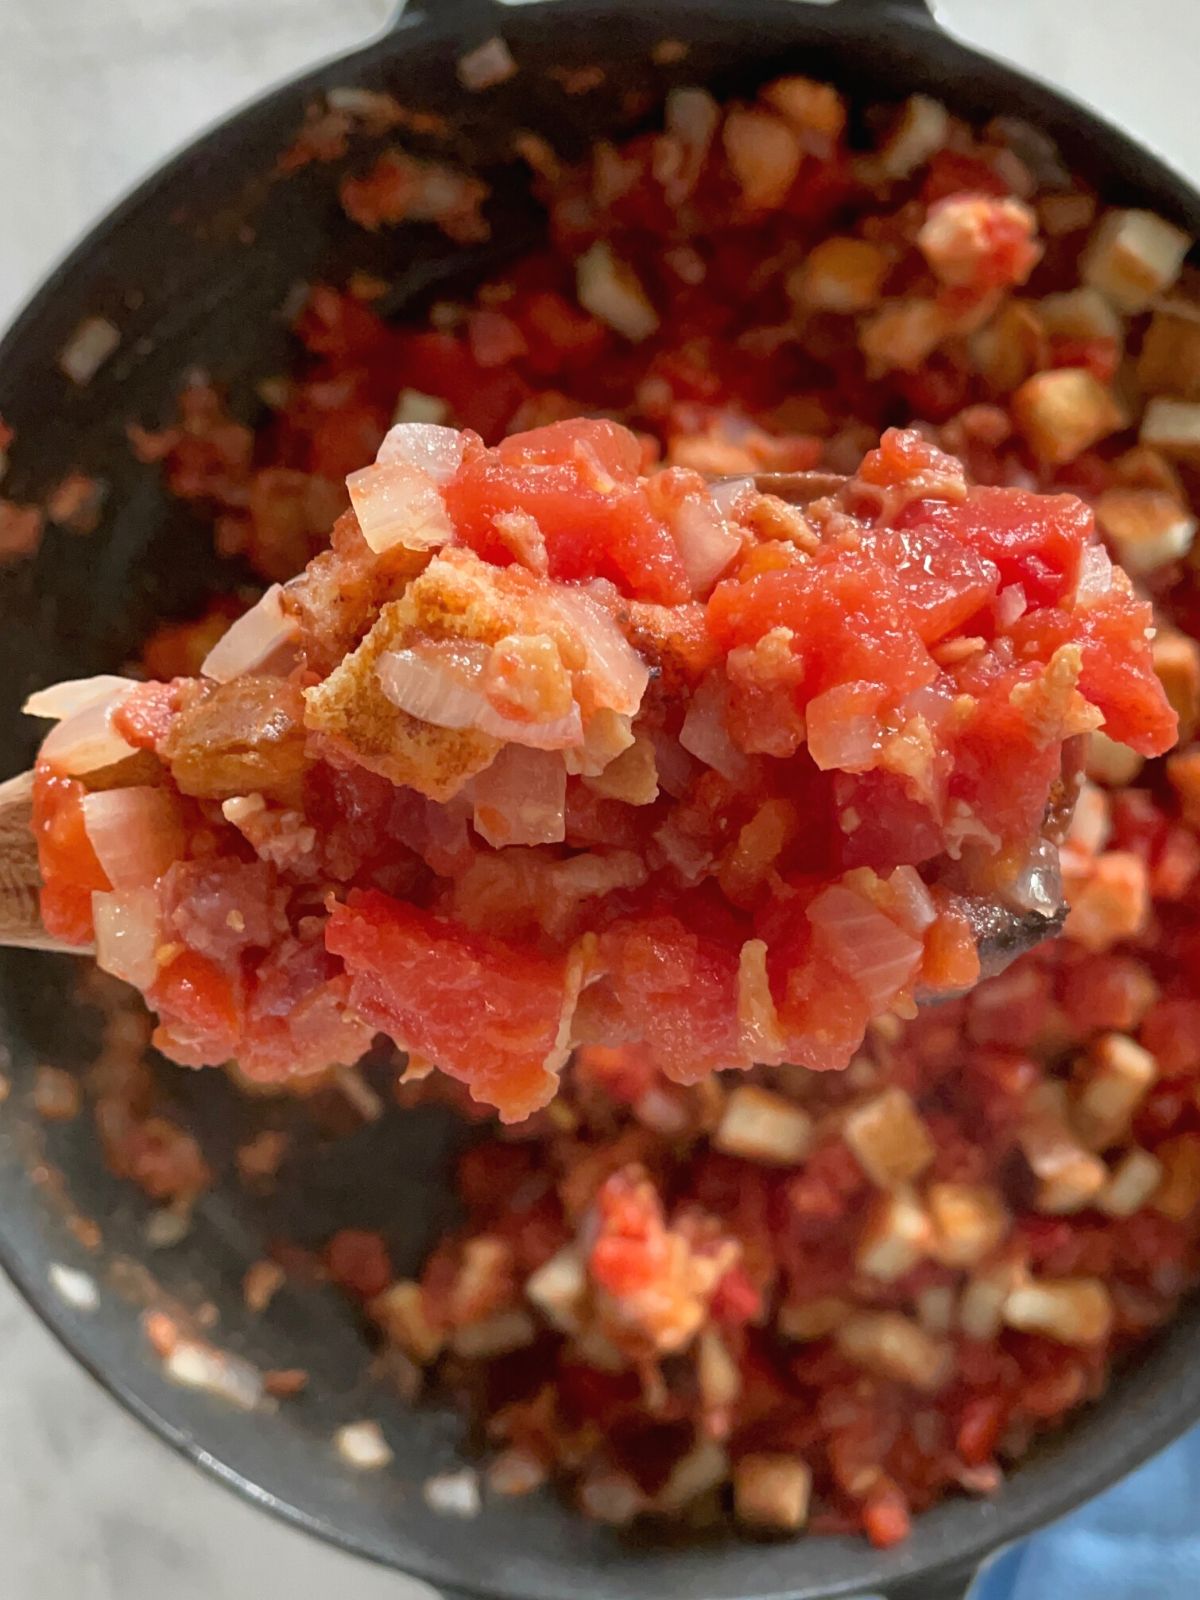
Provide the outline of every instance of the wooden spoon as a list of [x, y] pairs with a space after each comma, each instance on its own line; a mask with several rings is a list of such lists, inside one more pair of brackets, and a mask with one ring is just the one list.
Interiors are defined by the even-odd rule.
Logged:
[[[42, 925], [39, 904], [40, 877], [35, 840], [31, 824], [32, 773], [24, 773], [0, 785], [0, 947], [21, 947], [62, 953], [92, 954], [94, 946], [69, 945], [50, 936]], [[1060, 931], [1064, 914], [1024, 913], [980, 901], [974, 914], [984, 975], [992, 975], [1043, 940]], [[836, 493], [847, 479], [833, 473], [815, 472], [765, 473], [752, 476], [757, 489], [801, 508]], [[1047, 819], [1047, 836], [1058, 840], [1070, 815], [1078, 785], [1064, 776], [1065, 794], [1056, 792]], [[728, 478], [717, 482], [742, 481]]]

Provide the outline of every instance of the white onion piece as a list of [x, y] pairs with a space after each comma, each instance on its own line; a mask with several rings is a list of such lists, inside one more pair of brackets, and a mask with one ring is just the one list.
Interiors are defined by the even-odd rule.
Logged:
[[505, 40], [499, 36], [495, 36], [458, 60], [458, 75], [464, 87], [470, 91], [477, 92], [506, 81], [517, 73], [518, 66]]
[[824, 692], [811, 700], [806, 711], [806, 741], [814, 764], [823, 771], [865, 772], [876, 765], [882, 741], [882, 734], [878, 717], [873, 711], [847, 711], [844, 707], [857, 701], [856, 685], [843, 685]]
[[1110, 591], [1113, 581], [1113, 566], [1107, 550], [1102, 544], [1094, 544], [1086, 547], [1083, 552], [1075, 598], [1077, 605], [1086, 607], [1094, 603]]
[[755, 478], [747, 476], [732, 479], [714, 484], [710, 492], [712, 500], [722, 515], [728, 517], [742, 496], [756, 490]]
[[836, 883], [820, 893], [808, 907], [807, 918], [822, 935], [841, 966], [867, 1000], [873, 1016], [881, 1014], [918, 972], [923, 953], [923, 943], [910, 935], [858, 893]]
[[746, 773], [746, 756], [737, 748], [729, 734], [724, 721], [725, 693], [715, 674], [710, 674], [699, 686], [689, 706], [680, 731], [679, 742], [684, 749], [734, 783], [740, 782]]
[[1061, 910], [1064, 900], [1064, 893], [1058, 847], [1048, 839], [1040, 837], [1032, 848], [1023, 868], [1014, 880], [1007, 896], [1008, 902], [1019, 910], [1052, 916]]
[[903, 866], [895, 868], [887, 881], [899, 904], [899, 914], [903, 917], [908, 931], [922, 932], [936, 921], [937, 913], [935, 904], [927, 886], [912, 866]]
[[36, 691], [27, 698], [23, 707], [24, 714], [61, 721], [100, 702], [114, 707], [121, 702], [114, 697], [127, 695], [134, 686], [133, 681], [119, 676], [103, 674], [81, 679], [67, 680]]
[[611, 245], [605, 240], [598, 240], [577, 260], [577, 297], [582, 307], [631, 342], [639, 343], [651, 337], [660, 326], [658, 314], [632, 268], [614, 255]]
[[671, 186], [671, 199], [674, 204], [686, 198], [694, 189], [721, 121], [721, 111], [716, 101], [708, 91], [693, 86], [671, 90], [667, 98], [665, 110], [665, 125], [667, 132], [678, 139], [683, 152], [681, 168]]
[[630, 717], [638, 711], [650, 677], [649, 668], [627, 640], [609, 611], [594, 597], [582, 589], [556, 584], [546, 598], [549, 608], [567, 626], [586, 652], [589, 684], [596, 705]]
[[672, 518], [671, 530], [684, 568], [694, 593], [704, 595], [741, 549], [741, 540], [727, 525], [710, 495], [697, 493], [686, 496]]
[[115, 889], [131, 889], [151, 886], [184, 851], [184, 834], [174, 798], [165, 790], [144, 785], [89, 793], [82, 800], [85, 830], [102, 869]]
[[281, 667], [286, 664], [286, 653], [298, 636], [299, 629], [295, 619], [285, 614], [281, 604], [283, 592], [279, 584], [273, 584], [256, 604], [235, 621], [209, 652], [202, 665], [201, 674], [217, 682], [225, 683], [245, 674], [252, 674], [274, 665]]
[[95, 701], [59, 723], [43, 742], [38, 756], [67, 776], [81, 776], [116, 764], [135, 754], [135, 748], [113, 730], [110, 713], [124, 702], [134, 685], [130, 682], [109, 697]]
[[560, 753], [508, 745], [501, 750], [492, 764], [474, 779], [474, 828], [490, 846], [497, 847], [559, 843], [565, 839], [566, 771]]
[[156, 951], [158, 944], [158, 910], [156, 894], [152, 887], [93, 893], [92, 903], [97, 965], [104, 971], [144, 992], [152, 986], [158, 974]]
[[454, 428], [427, 422], [402, 422], [393, 426], [384, 438], [377, 455], [377, 463], [381, 465], [402, 465], [415, 468], [427, 474], [437, 485], [442, 486], [453, 479], [461, 466], [465, 444], [464, 434]]
[[483, 663], [464, 662], [470, 677], [450, 664], [409, 649], [382, 653], [375, 668], [384, 695], [400, 709], [419, 720], [448, 729], [473, 728], [496, 738], [542, 750], [557, 750], [581, 745], [583, 736], [580, 712], [576, 704], [566, 716], [547, 722], [523, 722], [498, 714], [477, 686]]
[[1027, 601], [1024, 588], [1019, 584], [1013, 584], [1002, 589], [997, 596], [995, 607], [997, 626], [1002, 629], [1011, 628], [1027, 609]]
[[381, 554], [398, 545], [416, 551], [436, 549], [453, 540], [454, 528], [437, 485], [427, 471], [400, 462], [394, 461], [362, 469], [349, 475], [345, 482], [366, 543], [375, 553]]

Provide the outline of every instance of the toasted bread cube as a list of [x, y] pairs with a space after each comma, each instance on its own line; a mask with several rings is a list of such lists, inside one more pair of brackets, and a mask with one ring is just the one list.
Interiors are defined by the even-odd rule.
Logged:
[[869, 375], [877, 377], [894, 370], [913, 372], [920, 368], [950, 331], [947, 316], [935, 302], [928, 299], [912, 298], [891, 301], [859, 326], [858, 343], [867, 365]]
[[1197, 523], [1178, 499], [1169, 493], [1147, 489], [1116, 487], [1103, 491], [1094, 504], [1099, 528], [1112, 545], [1117, 559], [1126, 570], [1136, 576], [1146, 574], [1185, 556], [1193, 544]]
[[561, 1331], [570, 1333], [578, 1329], [587, 1293], [587, 1278], [584, 1260], [579, 1250], [568, 1244], [530, 1275], [525, 1284], [526, 1297], [552, 1325]]
[[992, 319], [970, 337], [968, 347], [972, 363], [981, 376], [992, 389], [1004, 394], [1014, 391], [1042, 366], [1046, 358], [1047, 334], [1037, 309], [1028, 301], [1009, 298]]
[[879, 1376], [908, 1384], [924, 1392], [936, 1392], [949, 1380], [953, 1366], [953, 1350], [949, 1342], [931, 1337], [919, 1325], [900, 1313], [889, 1311], [859, 1311], [851, 1315], [836, 1332], [835, 1341], [842, 1356]]
[[1093, 1278], [1038, 1279], [1013, 1290], [1005, 1302], [1003, 1316], [1006, 1325], [1021, 1331], [1036, 1333], [1065, 1345], [1086, 1346], [1103, 1342], [1112, 1327], [1113, 1309], [1108, 1290], [1102, 1282]]
[[928, 1252], [932, 1242], [933, 1232], [929, 1217], [911, 1190], [880, 1195], [870, 1211], [857, 1248], [855, 1264], [859, 1272], [884, 1282], [893, 1282], [912, 1269]]
[[929, 1165], [935, 1153], [933, 1142], [910, 1097], [902, 1088], [894, 1087], [851, 1110], [843, 1126], [843, 1136], [867, 1176], [880, 1188], [894, 1189], [912, 1181]]
[[1140, 442], [1144, 445], [1154, 447], [1167, 456], [1194, 464], [1200, 463], [1200, 401], [1178, 400], [1159, 396], [1150, 400], [1143, 414], [1139, 435]]
[[1120, 348], [1124, 339], [1124, 323], [1110, 303], [1096, 289], [1081, 287], [1070, 291], [1043, 296], [1037, 303], [1038, 314], [1047, 333], [1082, 340], [1110, 339]]
[[631, 267], [615, 255], [610, 244], [598, 239], [576, 263], [577, 296], [581, 306], [624, 338], [634, 343], [640, 343], [653, 335], [659, 327], [659, 316], [640, 281]]
[[944, 104], [918, 93], [907, 100], [896, 123], [879, 151], [879, 166], [885, 177], [896, 180], [907, 178], [933, 156], [945, 143], [950, 131], [950, 118]]
[[1067, 936], [1094, 954], [1103, 951], [1120, 941], [1136, 936], [1144, 926], [1150, 910], [1149, 886], [1147, 868], [1140, 858], [1132, 852], [1109, 850], [1092, 864], [1085, 882], [1075, 888], [1064, 930]]
[[816, 134], [824, 139], [835, 141], [840, 137], [846, 122], [846, 104], [834, 86], [796, 75], [775, 80], [761, 91], [761, 97], [775, 111], [801, 132]]
[[1174, 285], [1192, 242], [1189, 236], [1156, 214], [1141, 210], [1114, 210], [1104, 214], [1081, 257], [1081, 273], [1084, 283], [1099, 290], [1120, 310], [1130, 315], [1146, 310], [1154, 297]]
[[929, 1254], [942, 1265], [953, 1267], [971, 1267], [993, 1251], [1010, 1229], [1010, 1216], [999, 1193], [988, 1185], [948, 1182], [929, 1184], [925, 1197], [934, 1232]]
[[812, 1300], [784, 1302], [776, 1314], [776, 1327], [782, 1337], [799, 1342], [811, 1342], [828, 1337], [851, 1315], [852, 1307], [847, 1301], [833, 1296], [824, 1296]]
[[1065, 465], [1101, 439], [1127, 426], [1128, 419], [1111, 390], [1100, 383], [1089, 370], [1081, 367], [1064, 367], [1036, 373], [1024, 381], [1012, 396], [1012, 409], [1017, 426], [1037, 458], [1050, 465]]
[[1186, 314], [1164, 307], [1155, 311], [1143, 340], [1137, 363], [1137, 379], [1142, 390], [1149, 395], [1166, 395], [1188, 400], [1200, 400], [1200, 307], [1189, 307]]
[[445, 1332], [430, 1320], [425, 1305], [423, 1289], [418, 1282], [400, 1279], [370, 1301], [369, 1313], [387, 1338], [419, 1365], [431, 1365], [440, 1354], [445, 1342]]
[[1123, 788], [1135, 780], [1145, 764], [1142, 756], [1131, 748], [1112, 739], [1100, 729], [1087, 736], [1086, 775], [1095, 784], [1108, 788]]
[[787, 284], [789, 296], [802, 309], [847, 314], [865, 311], [878, 303], [883, 282], [890, 265], [888, 256], [880, 247], [867, 241], [849, 237], [830, 237], [819, 242], [810, 252], [801, 266], [790, 275]]
[[1179, 738], [1181, 742], [1189, 742], [1200, 723], [1200, 643], [1175, 629], [1160, 626], [1152, 643], [1152, 652], [1154, 668], [1169, 702], [1179, 717]]
[[451, 1334], [450, 1344], [454, 1354], [469, 1360], [491, 1360], [534, 1344], [537, 1335], [534, 1320], [521, 1308], [510, 1308], [458, 1327]]
[[813, 1121], [807, 1112], [783, 1097], [754, 1085], [744, 1084], [733, 1088], [727, 1098], [719, 1126], [713, 1136], [713, 1144], [722, 1152], [764, 1165], [794, 1166], [804, 1159], [812, 1145]]
[[1185, 492], [1178, 469], [1159, 451], [1138, 443], [1122, 454], [1112, 463], [1113, 475], [1116, 482], [1128, 487], [1155, 489], [1172, 494], [1177, 500], [1184, 500]]
[[1107, 1183], [1095, 1200], [1096, 1207], [1107, 1215], [1119, 1218], [1129, 1217], [1149, 1203], [1159, 1186], [1163, 1175], [1162, 1165], [1154, 1155], [1138, 1146], [1124, 1154], [1116, 1164]]
[[1162, 1167], [1162, 1178], [1151, 1202], [1155, 1210], [1176, 1221], [1187, 1221], [1200, 1203], [1200, 1134], [1182, 1134], [1164, 1141], [1155, 1151]]
[[712, 1410], [732, 1407], [740, 1396], [742, 1384], [740, 1368], [717, 1328], [709, 1327], [702, 1331], [697, 1342], [697, 1379], [703, 1404], [708, 1409]]
[[799, 136], [789, 122], [765, 110], [735, 107], [726, 114], [722, 132], [725, 153], [747, 207], [756, 210], [778, 209], [783, 204], [799, 172], [804, 153]]
[[1002, 1328], [1004, 1306], [1010, 1294], [1019, 1286], [1028, 1281], [1028, 1273], [1020, 1262], [1011, 1259], [991, 1263], [972, 1274], [960, 1297], [958, 1312], [959, 1327], [967, 1338], [984, 1341], [994, 1339]]
[[738, 1520], [746, 1526], [788, 1532], [798, 1531], [807, 1521], [812, 1482], [811, 1469], [802, 1461], [790, 1455], [761, 1453], [744, 1456], [735, 1463], [733, 1474], [735, 1512]]
[[1107, 1033], [1094, 1043], [1089, 1052], [1089, 1069], [1073, 1105], [1072, 1122], [1085, 1146], [1094, 1151], [1106, 1149], [1123, 1137], [1127, 1131], [1132, 1117], [1158, 1076], [1158, 1066], [1155, 1058], [1132, 1039], [1120, 1033]]
[[1108, 1172], [1103, 1163], [1081, 1145], [1067, 1124], [1065, 1086], [1058, 1084], [1045, 1084], [1038, 1095], [1030, 1097], [1032, 1102], [1018, 1133], [1018, 1143], [1032, 1172], [1040, 1180], [1035, 1208], [1050, 1214], [1070, 1214], [1083, 1209], [1107, 1182]]

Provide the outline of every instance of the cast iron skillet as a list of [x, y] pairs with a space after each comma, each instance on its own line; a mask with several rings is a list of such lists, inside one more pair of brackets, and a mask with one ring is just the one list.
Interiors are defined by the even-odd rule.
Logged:
[[[512, 128], [535, 128], [564, 150], [626, 125], [622, 93], [641, 88], [657, 99], [671, 81], [705, 81], [726, 92], [788, 69], [837, 80], [859, 100], [928, 91], [965, 113], [1022, 115], [1059, 140], [1068, 159], [1116, 199], [1140, 199], [1200, 234], [1200, 197], [1161, 164], [1087, 110], [946, 37], [917, 0], [843, 0], [827, 8], [780, 0], [574, 0], [505, 11], [488, 0], [417, 0], [382, 39], [265, 96], [179, 155], [98, 226], [41, 290], [0, 348], [0, 411], [19, 431], [6, 494], [36, 500], [71, 465], [100, 474], [110, 486], [103, 527], [88, 540], [51, 532], [34, 562], [0, 575], [0, 775], [27, 766], [35, 738], [16, 711], [25, 692], [44, 681], [117, 666], [158, 615], [184, 614], [240, 575], [213, 561], [208, 530], [163, 497], [154, 472], [131, 461], [123, 423], [166, 419], [183, 370], [202, 362], [251, 413], [254, 379], [284, 368], [288, 338], [278, 309], [296, 280], [336, 277], [354, 263], [388, 273], [399, 310], [460, 290], [536, 235], [538, 220], [520, 171], [503, 163]], [[461, 1426], [449, 1412], [408, 1409], [367, 1377], [354, 1320], [333, 1291], [285, 1289], [260, 1320], [244, 1313], [240, 1276], [273, 1236], [317, 1242], [334, 1223], [383, 1226], [408, 1272], [452, 1215], [446, 1171], [464, 1130], [434, 1112], [387, 1116], [340, 1144], [323, 1144], [285, 1104], [239, 1098], [219, 1074], [168, 1073], [175, 1114], [196, 1131], [222, 1176], [185, 1244], [149, 1256], [141, 1236], [147, 1205], [106, 1172], [87, 1118], [47, 1128], [30, 1108], [31, 1069], [39, 1060], [79, 1066], [95, 1048], [95, 1015], [72, 998], [77, 968], [49, 956], [7, 953], [0, 964], [0, 1015], [14, 1089], [0, 1116], [0, 1256], [31, 1304], [83, 1365], [174, 1447], [263, 1506], [346, 1548], [429, 1580], [447, 1595], [556, 1600], [577, 1592], [595, 1600], [806, 1600], [871, 1591], [898, 1600], [950, 1600], [988, 1552], [1094, 1494], [1156, 1451], [1200, 1416], [1195, 1305], [1119, 1376], [1106, 1399], [1037, 1451], [992, 1500], [947, 1502], [920, 1520], [908, 1545], [882, 1555], [855, 1538], [763, 1543], [732, 1539], [674, 1548], [628, 1539], [582, 1521], [547, 1494], [490, 1503], [470, 1525], [429, 1511], [419, 1487], [460, 1460]], [[496, 185], [494, 245], [457, 251], [432, 229], [412, 228], [372, 241], [343, 222], [334, 198], [335, 171], [313, 167], [282, 184], [266, 178], [317, 91], [346, 84], [389, 89], [404, 103], [448, 112], [459, 122], [462, 150]], [[140, 1331], [133, 1260], [147, 1261], [161, 1292], [190, 1307], [209, 1299], [221, 1312], [214, 1340], [264, 1366], [304, 1366], [313, 1374], [309, 1393], [269, 1414], [248, 1413], [166, 1382]], [[297, 1152], [275, 1197], [251, 1204], [228, 1176], [231, 1150], [258, 1127], [297, 1125]], [[54, 360], [82, 317], [107, 314], [122, 331], [121, 348], [86, 389], [74, 388]], [[328, 1442], [337, 1425], [364, 1416], [380, 1417], [396, 1456], [393, 1470], [357, 1476], [343, 1466]], [[480, 96], [464, 96], [454, 74], [455, 57], [501, 30], [523, 69], [517, 78]], [[100, 1285], [100, 1307], [88, 1313], [68, 1306], [46, 1276], [53, 1262], [85, 1268]], [[549, 66], [608, 65], [606, 87], [572, 98], [544, 74]], [[691, 46], [682, 66], [652, 67], [650, 48], [666, 36]], [[90, 1254], [78, 1243], [80, 1213], [101, 1223], [104, 1245]]]

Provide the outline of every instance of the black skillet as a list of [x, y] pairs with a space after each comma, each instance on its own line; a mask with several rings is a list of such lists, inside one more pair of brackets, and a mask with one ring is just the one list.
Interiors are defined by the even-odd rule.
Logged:
[[[16, 710], [26, 691], [49, 680], [117, 666], [156, 616], [193, 610], [206, 592], [239, 576], [213, 561], [207, 529], [163, 497], [153, 471], [133, 464], [122, 434], [126, 419], [165, 420], [183, 370], [204, 364], [250, 414], [255, 378], [284, 369], [288, 340], [278, 309], [294, 283], [365, 265], [395, 280], [397, 310], [458, 291], [536, 234], [537, 216], [519, 170], [501, 165], [513, 127], [535, 128], [564, 150], [623, 127], [622, 94], [696, 80], [730, 91], [788, 69], [839, 81], [859, 102], [925, 90], [967, 114], [1023, 116], [1059, 141], [1069, 161], [1114, 198], [1141, 200], [1200, 233], [1200, 198], [1181, 180], [1099, 117], [941, 33], [919, 0], [845, 0], [823, 8], [787, 0], [566, 0], [509, 10], [485, 0], [424, 0], [372, 45], [267, 95], [180, 154], [100, 224], [41, 290], [0, 348], [0, 412], [19, 432], [5, 493], [35, 500], [72, 465], [100, 474], [110, 485], [105, 518], [90, 540], [52, 531], [33, 564], [0, 574], [0, 773], [27, 766], [35, 737]], [[984, 1556], [1105, 1487], [1184, 1431], [1200, 1414], [1195, 1305], [1120, 1374], [1106, 1399], [1032, 1454], [993, 1499], [947, 1502], [920, 1520], [908, 1544], [882, 1555], [855, 1538], [760, 1544], [732, 1538], [676, 1548], [632, 1541], [579, 1519], [548, 1494], [489, 1503], [470, 1524], [428, 1510], [421, 1483], [460, 1460], [461, 1426], [449, 1412], [410, 1411], [365, 1376], [361, 1342], [350, 1314], [333, 1291], [285, 1289], [261, 1320], [244, 1313], [239, 1280], [272, 1236], [318, 1241], [334, 1222], [383, 1226], [402, 1270], [412, 1270], [451, 1212], [446, 1167], [463, 1131], [436, 1114], [390, 1115], [339, 1145], [323, 1144], [283, 1107], [237, 1097], [218, 1074], [167, 1074], [175, 1113], [198, 1133], [222, 1178], [183, 1245], [148, 1256], [141, 1234], [146, 1204], [108, 1174], [85, 1120], [46, 1128], [29, 1105], [34, 1063], [82, 1064], [94, 1046], [94, 1016], [73, 999], [74, 965], [46, 956], [8, 952], [0, 963], [0, 1016], [14, 1090], [0, 1114], [0, 1254], [20, 1289], [76, 1357], [169, 1443], [258, 1503], [348, 1549], [429, 1580], [448, 1596], [485, 1595], [515, 1600], [805, 1600], [870, 1592], [901, 1600], [957, 1597]], [[317, 91], [346, 84], [378, 88], [456, 119], [464, 151], [494, 182], [495, 245], [472, 254], [419, 227], [372, 242], [343, 223], [326, 167], [274, 184], [266, 177]], [[248, 1413], [166, 1382], [141, 1333], [127, 1262], [142, 1258], [166, 1294], [219, 1308], [218, 1342], [266, 1366], [305, 1366], [314, 1378], [308, 1394], [270, 1414]], [[231, 1149], [257, 1128], [298, 1122], [298, 1151], [275, 1198], [251, 1204], [228, 1177]], [[84, 316], [99, 313], [121, 328], [122, 346], [87, 388], [72, 387], [54, 359]], [[329, 1445], [335, 1427], [362, 1416], [379, 1416], [396, 1455], [391, 1471], [355, 1476]], [[465, 96], [455, 77], [455, 57], [501, 31], [521, 66], [518, 78], [478, 96]], [[47, 1280], [53, 1262], [86, 1268], [101, 1286], [98, 1310], [73, 1310]], [[544, 74], [550, 66], [608, 65], [606, 86], [574, 98]], [[71, 1208], [102, 1223], [103, 1247], [88, 1255], [66, 1224]], [[665, 37], [691, 47], [683, 64], [653, 67], [650, 48]], [[64, 1174], [69, 1201], [45, 1173]]]

